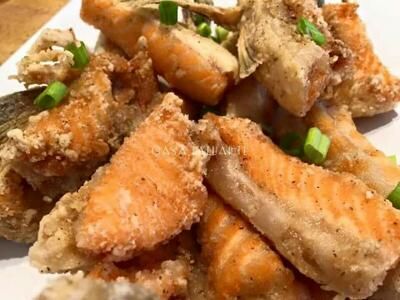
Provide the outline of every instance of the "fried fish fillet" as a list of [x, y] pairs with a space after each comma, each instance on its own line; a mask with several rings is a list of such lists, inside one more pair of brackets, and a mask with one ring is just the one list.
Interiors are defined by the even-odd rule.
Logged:
[[101, 300], [155, 300], [159, 299], [154, 293], [143, 287], [137, 284], [133, 284], [125, 280], [118, 281], [109, 283], [98, 279], [85, 278], [83, 273], [81, 272], [73, 275], [64, 276], [55, 280], [46, 287], [35, 299], [38, 300]]
[[[216, 155], [211, 159], [208, 165], [207, 179], [212, 186], [227, 202], [247, 216], [250, 222], [270, 240], [278, 251], [302, 273], [324, 286], [324, 289], [332, 290], [344, 296], [360, 299], [372, 295], [383, 281], [387, 272], [396, 265], [399, 259], [400, 234], [400, 212], [393, 208], [390, 202], [369, 188], [361, 181], [352, 175], [335, 173], [316, 166], [306, 164], [295, 158], [287, 156], [267, 138], [256, 124], [244, 119], [208, 116], [199, 129], [207, 142], [217, 148]], [[226, 153], [226, 147], [233, 150]]]
[[57, 197], [69, 191], [74, 191], [81, 186], [83, 182], [91, 176], [97, 167], [106, 161], [111, 153], [112, 146], [118, 146], [118, 142], [131, 131], [136, 119], [140, 119], [146, 112], [146, 106], [153, 98], [157, 91], [157, 86], [150, 61], [144, 52], [140, 52], [133, 60], [129, 62], [118, 55], [105, 53], [93, 56], [89, 65], [78, 80], [71, 85], [69, 94], [62, 104], [55, 108], [31, 117], [25, 129], [14, 129], [8, 132], [9, 141], [5, 145], [1, 152], [1, 158], [33, 186], [44, 194], [51, 197]]
[[306, 287], [296, 280], [292, 271], [285, 266], [280, 258], [268, 245], [261, 235], [257, 232], [233, 210], [223, 204], [218, 196], [210, 194], [205, 214], [201, 221], [199, 238], [202, 248], [202, 255], [206, 263], [210, 292], [209, 299], [311, 299]]
[[345, 172], [353, 174], [365, 182], [370, 187], [375, 190], [383, 196], [388, 196], [395, 188], [400, 181], [400, 168], [395, 164], [383, 153], [375, 148], [368, 140], [365, 136], [358, 132], [350, 113], [346, 107], [328, 107], [320, 104], [313, 107], [305, 120], [310, 127], [314, 126], [319, 128], [324, 134], [328, 135], [331, 141], [331, 145], [324, 166], [329, 169], [340, 172]]
[[335, 104], [343, 104], [348, 105], [353, 117], [371, 116], [392, 110], [396, 104], [400, 99], [400, 80], [394, 77], [381, 62], [374, 52], [372, 43], [369, 39], [364, 25], [357, 13], [358, 4], [352, 3], [343, 3], [341, 4], [327, 4], [323, 6], [323, 13], [326, 20], [329, 24], [335, 37], [343, 41], [352, 51], [354, 55], [350, 77], [337, 86], [331, 87], [328, 91], [324, 98]]
[[140, 3], [147, 4], [152, 1], [124, 1], [102, 0], [84, 0], [82, 4], [81, 16], [83, 20], [101, 30], [103, 34], [120, 47], [131, 57], [137, 52], [136, 44], [140, 36], [144, 36], [147, 40], [150, 56], [153, 61], [156, 72], [164, 77], [174, 88], [193, 99], [209, 105], [215, 105], [221, 100], [226, 88], [234, 83], [238, 72], [238, 63], [235, 57], [224, 48], [211, 40], [200, 36], [178, 24], [174, 26], [164, 26], [159, 23], [156, 10], [140, 7]]
[[[322, 14], [315, 1], [311, 0], [304, 1], [290, 0], [283, 1], [279, 0], [248, 0], [241, 1], [244, 11], [240, 25], [239, 23], [240, 33], [238, 44], [240, 72], [240, 77], [244, 78], [255, 72], [256, 77], [268, 90], [280, 105], [296, 116], [304, 116], [324, 90], [334, 75], [333, 70], [340, 56], [346, 56], [345, 51], [331, 51], [330, 44], [337, 43], [332, 37], [323, 18]], [[318, 45], [307, 37], [300, 34], [297, 29], [296, 24], [301, 17], [307, 17], [310, 21], [314, 21], [319, 29], [323, 31], [328, 41], [325, 48]]]
[[17, 174], [11, 170], [5, 164], [0, 164], [0, 236], [10, 240], [18, 242], [31, 243], [36, 240], [40, 219], [50, 211], [53, 205], [42, 200], [44, 196], [37, 192], [33, 191], [31, 187]]

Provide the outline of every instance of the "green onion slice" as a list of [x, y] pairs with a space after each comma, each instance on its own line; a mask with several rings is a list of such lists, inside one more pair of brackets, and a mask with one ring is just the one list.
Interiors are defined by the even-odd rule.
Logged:
[[208, 37], [210, 36], [212, 31], [210, 25], [204, 22], [197, 26], [197, 33], [204, 37]]
[[173, 25], [177, 24], [178, 20], [178, 6], [176, 2], [167, 0], [164, 0], [159, 3], [160, 22], [165, 25]]
[[304, 153], [308, 161], [317, 165], [322, 164], [325, 160], [331, 143], [329, 137], [321, 133], [319, 129], [315, 127], [309, 129], [305, 142], [304, 147]]
[[284, 152], [290, 155], [300, 157], [303, 155], [303, 149], [304, 139], [301, 135], [296, 132], [292, 132], [285, 134], [280, 140], [279, 146]]
[[325, 44], [326, 43], [326, 39], [325, 35], [321, 33], [315, 25], [306, 19], [307, 18], [302, 17], [298, 22], [297, 27], [299, 32], [304, 35], [308, 35], [316, 44], [321, 46]]
[[205, 23], [210, 24], [211, 22], [208, 18], [200, 14], [196, 13], [192, 13], [192, 19], [195, 25], [198, 26], [203, 23]]
[[219, 43], [221, 43], [225, 40], [226, 40], [229, 34], [229, 31], [224, 28], [220, 26], [217, 26], [216, 31], [216, 36]]
[[84, 43], [81, 41], [78, 46], [75, 42], [71, 43], [65, 47], [65, 51], [66, 50], [72, 53], [74, 57], [74, 65], [73, 67], [77, 69], [81, 69], [85, 68], [88, 64], [90, 59], [89, 53]]
[[396, 187], [391, 193], [388, 197], [388, 200], [392, 202], [393, 206], [398, 209], [400, 209], [400, 182]]
[[392, 156], [388, 156], [388, 160], [389, 158], [393, 163], [393, 164], [397, 165], [397, 156], [395, 155], [390, 155]]
[[67, 86], [62, 83], [63, 82], [55, 81], [48, 86], [34, 101], [34, 104], [41, 108], [42, 109], [50, 109], [55, 107], [62, 101], [66, 94], [67, 94], [68, 90]]

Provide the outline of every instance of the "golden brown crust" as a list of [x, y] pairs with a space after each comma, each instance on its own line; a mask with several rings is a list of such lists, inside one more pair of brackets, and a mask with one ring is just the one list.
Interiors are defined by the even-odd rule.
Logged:
[[396, 104], [400, 99], [400, 81], [391, 74], [374, 52], [372, 43], [369, 39], [364, 25], [357, 13], [358, 5], [353, 3], [344, 3], [340, 4], [328, 4], [323, 6], [324, 17], [329, 24], [335, 37], [343, 41], [346, 46], [353, 52], [354, 60], [352, 64], [352, 70], [349, 79], [345, 80], [339, 85], [335, 87], [330, 87], [324, 97], [334, 104], [343, 104], [348, 105], [352, 113], [353, 117], [371, 116], [392, 110]]

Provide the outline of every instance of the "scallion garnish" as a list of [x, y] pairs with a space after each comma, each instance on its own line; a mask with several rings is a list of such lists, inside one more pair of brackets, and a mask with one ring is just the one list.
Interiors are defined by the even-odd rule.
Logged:
[[397, 165], [397, 156], [395, 155], [390, 155], [392, 156], [388, 156], [388, 160], [389, 158], [393, 163], [393, 164]]
[[304, 35], [308, 35], [316, 44], [321, 46], [325, 44], [326, 43], [326, 39], [325, 35], [321, 33], [315, 25], [306, 19], [307, 18], [302, 17], [298, 22], [297, 27], [299, 32]]
[[218, 43], [222, 43], [225, 39], [226, 40], [229, 34], [229, 31], [224, 28], [220, 26], [217, 26], [216, 31], [215, 29], [216, 35], [216, 36]]
[[165, 25], [175, 25], [178, 21], [178, 6], [176, 2], [167, 0], [164, 0], [159, 3], [159, 6], [160, 22]]
[[308, 161], [317, 165], [322, 164], [325, 160], [331, 143], [329, 137], [321, 133], [319, 129], [315, 127], [309, 129], [305, 142], [304, 147], [304, 153]]
[[210, 36], [212, 31], [210, 25], [204, 22], [197, 26], [197, 33], [202, 36], [204, 37], [208, 37]]
[[203, 23], [211, 24], [209, 23], [211, 23], [209, 19], [202, 15], [197, 13], [193, 13], [192, 15], [192, 19], [195, 25], [198, 26]]
[[50, 109], [55, 107], [62, 101], [66, 94], [67, 94], [68, 90], [67, 86], [62, 83], [63, 82], [55, 81], [48, 86], [34, 101], [34, 104], [43, 109]]
[[280, 140], [279, 146], [284, 152], [290, 155], [300, 157], [303, 155], [303, 151], [304, 139], [301, 135], [296, 132], [292, 132], [285, 134]]
[[396, 187], [391, 193], [388, 197], [388, 200], [392, 202], [393, 206], [398, 209], [400, 209], [400, 182]]
[[78, 47], [75, 42], [73, 42], [66, 46], [65, 49], [73, 54], [74, 60], [74, 64], [73, 68], [82, 69], [89, 63], [90, 58], [89, 53], [84, 43], [81, 41]]

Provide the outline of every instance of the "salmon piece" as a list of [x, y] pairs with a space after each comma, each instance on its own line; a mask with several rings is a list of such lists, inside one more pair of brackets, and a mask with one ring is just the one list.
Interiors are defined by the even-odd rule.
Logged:
[[173, 26], [161, 26], [158, 19], [150, 9], [144, 9], [131, 6], [127, 3], [118, 2], [111, 0], [85, 0], [82, 4], [81, 16], [83, 20], [101, 30], [104, 35], [124, 50], [131, 58], [137, 52], [137, 41], [141, 35], [146, 38], [150, 56], [153, 61], [156, 72], [161, 75], [175, 88], [192, 99], [210, 105], [215, 105], [221, 100], [224, 92], [234, 82], [238, 72], [238, 61], [227, 50], [210, 39], [201, 37], [190, 30], [186, 29], [179, 25]]
[[[304, 163], [296, 158], [287, 156], [265, 136], [257, 125], [244, 119], [208, 115], [200, 127], [204, 141], [216, 147], [216, 155], [209, 161], [207, 176], [208, 182], [226, 201], [245, 215], [253, 225], [273, 243], [278, 252], [291, 262], [299, 271], [323, 286], [344, 296], [360, 299], [372, 295], [383, 281], [388, 271], [396, 265], [399, 259], [400, 233], [400, 212], [393, 208], [390, 202], [352, 175], [335, 173], [316, 166]], [[226, 148], [231, 149], [227, 154]]]
[[0, 237], [17, 242], [30, 243], [34, 242], [37, 238], [40, 219], [49, 212], [54, 205], [43, 201], [43, 195], [35, 191], [17, 174], [4, 164], [0, 164]]
[[57, 197], [69, 191], [74, 191], [81, 186], [83, 182], [91, 176], [98, 166], [102, 164], [108, 159], [114, 148], [118, 147], [124, 136], [128, 135], [136, 123], [147, 113], [146, 108], [156, 96], [157, 87], [150, 60], [142, 50], [136, 57], [129, 62], [120, 56], [113, 54], [102, 54], [93, 56], [89, 65], [78, 80], [71, 85], [69, 94], [62, 104], [53, 109], [45, 111], [36, 116], [31, 117], [25, 129], [14, 129], [8, 132], [9, 141], [1, 152], [2, 158], [35, 188], [50, 197]]
[[127, 260], [139, 251], [152, 249], [157, 245], [172, 238], [198, 221], [203, 212], [207, 193], [202, 183], [207, 155], [197, 147], [191, 138], [194, 125], [181, 111], [182, 101], [173, 94], [167, 94], [162, 103], [139, 127], [124, 143], [115, 155], [87, 196], [87, 204], [77, 224], [76, 241], [79, 249], [93, 255], [104, 255], [111, 260]]
[[345, 80], [339, 85], [329, 88], [327, 94], [322, 97], [336, 105], [348, 105], [353, 117], [360, 117], [371, 116], [392, 110], [396, 104], [400, 99], [400, 80], [392, 75], [374, 52], [372, 43], [369, 39], [364, 25], [361, 19], [357, 14], [358, 4], [352, 3], [344, 3], [340, 4], [328, 4], [323, 6], [323, 14], [325, 19], [331, 27], [333, 33], [336, 38], [342, 40], [347, 47], [354, 53], [354, 60], [350, 65], [352, 68], [349, 78]]
[[346, 107], [326, 107], [321, 104], [314, 107], [307, 116], [305, 120], [308, 125], [320, 128], [331, 140], [331, 145], [324, 166], [329, 169], [340, 172], [345, 172], [353, 174], [365, 182], [370, 187], [375, 190], [383, 196], [386, 197], [392, 192], [400, 181], [400, 168], [390, 160], [387, 156], [372, 145], [365, 136], [358, 132], [351, 115]]
[[201, 223], [199, 239], [202, 247], [202, 254], [207, 266], [208, 281], [211, 292], [210, 299], [310, 299], [307, 289], [295, 279], [294, 274], [283, 263], [281, 259], [268, 245], [261, 235], [257, 232], [233, 210], [223, 204], [218, 196], [210, 194], [206, 211]]

